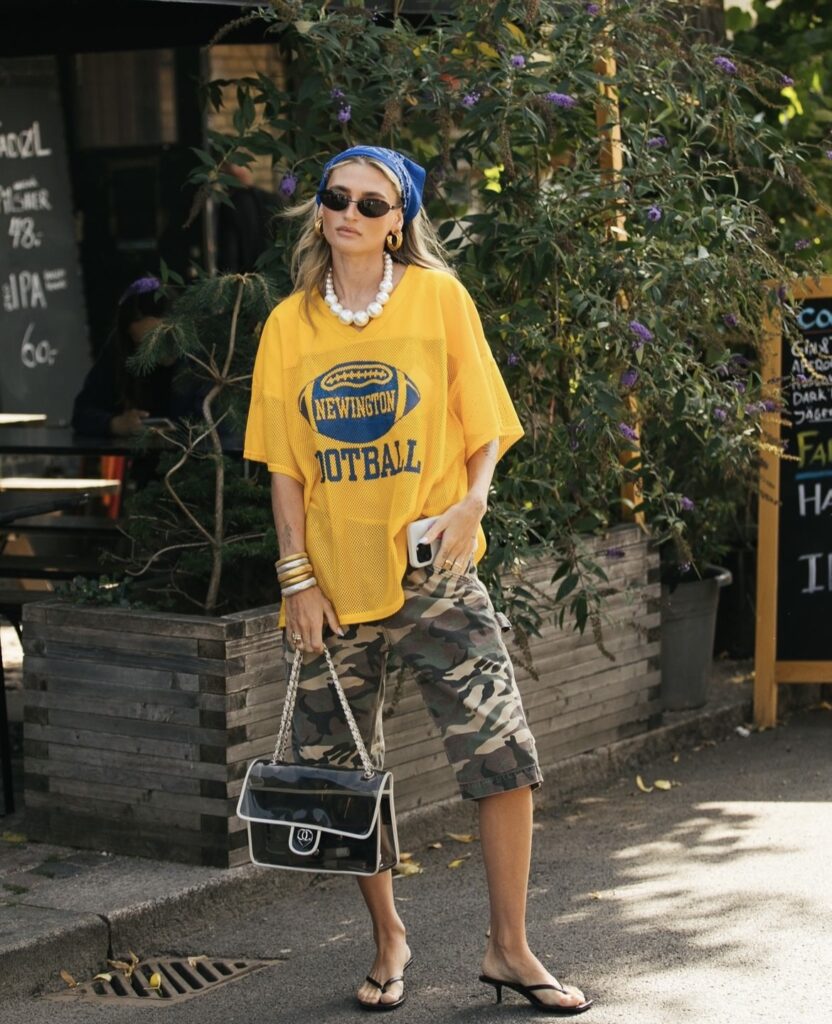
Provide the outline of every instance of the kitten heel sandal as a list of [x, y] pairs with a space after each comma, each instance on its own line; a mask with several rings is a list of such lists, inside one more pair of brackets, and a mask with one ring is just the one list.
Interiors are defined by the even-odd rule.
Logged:
[[570, 995], [562, 986], [550, 984], [541, 984], [526, 986], [518, 982], [507, 981], [493, 978], [487, 975], [481, 974], [478, 979], [483, 983], [494, 987], [496, 992], [496, 1002], [500, 1003], [502, 999], [502, 991], [504, 987], [512, 990], [525, 997], [536, 1009], [554, 1015], [571, 1016], [586, 1012], [593, 1004], [593, 1000], [589, 999], [575, 1006], [561, 1006], [548, 1004], [539, 998], [535, 993], [542, 990], [552, 990], [557, 991], [565, 995]]

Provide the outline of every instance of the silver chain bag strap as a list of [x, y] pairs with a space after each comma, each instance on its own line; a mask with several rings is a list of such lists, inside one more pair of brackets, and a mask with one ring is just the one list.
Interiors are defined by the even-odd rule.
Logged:
[[398, 861], [399, 853], [393, 797], [393, 774], [374, 768], [334, 667], [329, 649], [324, 650], [332, 687], [340, 704], [362, 766], [358, 768], [309, 763], [286, 763], [286, 754], [303, 663], [302, 651], [295, 651], [273, 757], [255, 759], [247, 769], [236, 813], [247, 824], [251, 862], [267, 867], [314, 872], [371, 875], [393, 867]]

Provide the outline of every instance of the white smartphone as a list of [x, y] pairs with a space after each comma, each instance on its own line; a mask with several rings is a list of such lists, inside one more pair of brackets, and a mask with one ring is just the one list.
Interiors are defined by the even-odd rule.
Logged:
[[438, 538], [428, 545], [421, 540], [438, 518], [434, 516], [415, 521], [407, 526], [407, 542], [409, 563], [414, 567], [421, 567], [432, 564], [440, 546], [440, 539]]

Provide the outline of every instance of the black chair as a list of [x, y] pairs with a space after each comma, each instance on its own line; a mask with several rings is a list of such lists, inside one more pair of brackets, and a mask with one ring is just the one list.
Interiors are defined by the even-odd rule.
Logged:
[[[0, 816], [4, 816], [14, 812], [14, 800], [10, 737], [2, 651], [0, 642], [0, 745], [0, 770], [2, 774], [3, 802], [4, 808]], [[0, 528], [11, 526], [20, 520], [56, 511], [65, 511], [85, 504], [89, 499], [89, 494], [81, 493], [22, 506], [0, 513]], [[27, 592], [22, 590], [12, 597], [10, 593], [0, 596], [0, 614], [9, 620], [22, 640], [22, 607], [27, 601]], [[39, 597], [44, 593], [48, 596], [49, 592], [38, 592]], [[29, 594], [31, 600], [35, 595]]]

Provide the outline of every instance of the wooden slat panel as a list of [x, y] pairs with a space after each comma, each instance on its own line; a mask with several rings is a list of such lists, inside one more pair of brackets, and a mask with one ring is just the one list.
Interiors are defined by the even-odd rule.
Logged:
[[[94, 798], [97, 783], [104, 783], [113, 778], [112, 766], [105, 764], [93, 765], [76, 762], [59, 761], [53, 758], [46, 759], [32, 758], [24, 756], [24, 771], [49, 777], [53, 776], [88, 781], [95, 784], [90, 786], [90, 794]], [[200, 795], [200, 778], [185, 778], [152, 771], [132, 771], [130, 777], [137, 787]]]
[[[56, 708], [48, 705], [48, 724], [63, 727], [81, 727], [97, 733], [154, 738], [160, 737], [173, 741], [220, 746], [227, 743], [227, 731], [223, 728], [209, 728], [176, 721], [161, 721], [151, 718], [121, 717], [117, 714], [94, 714], [86, 710]], [[24, 737], [29, 723], [24, 721]]]

